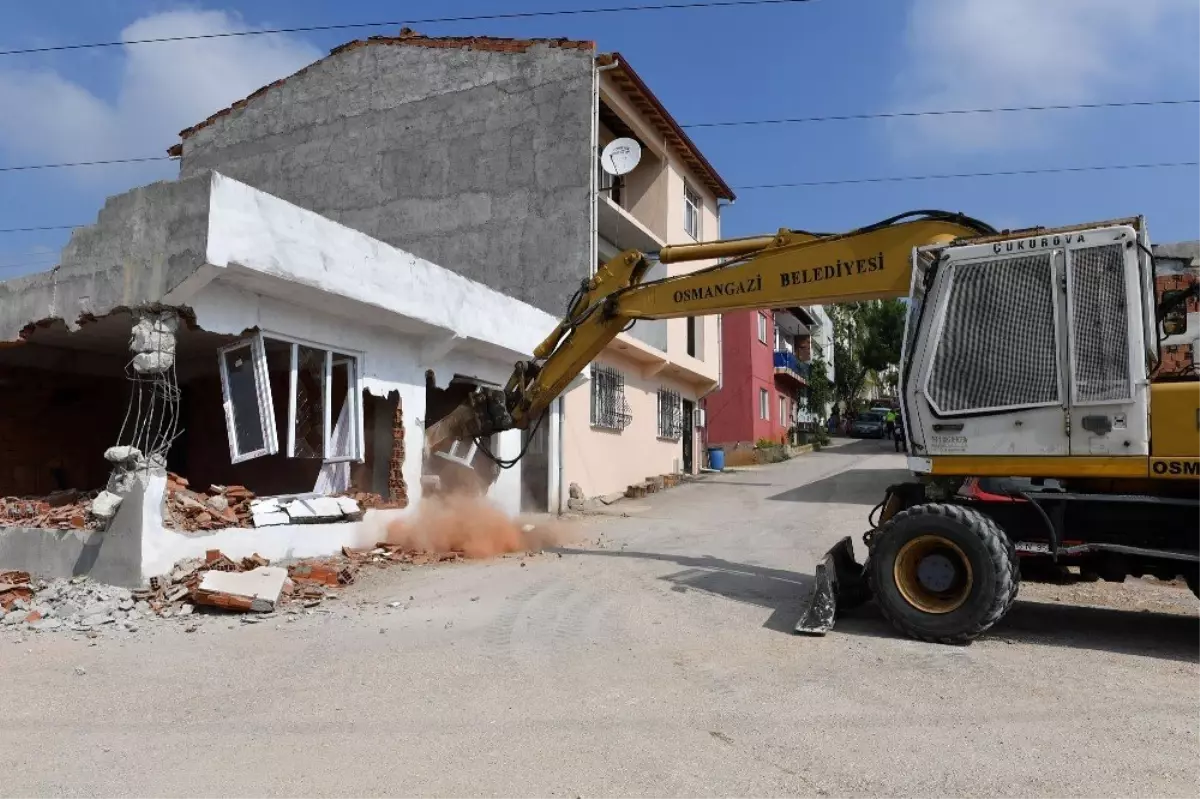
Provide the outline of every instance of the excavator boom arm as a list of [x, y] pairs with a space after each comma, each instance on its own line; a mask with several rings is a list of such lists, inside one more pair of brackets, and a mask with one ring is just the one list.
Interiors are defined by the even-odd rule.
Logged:
[[729, 258], [716, 266], [651, 282], [641, 281], [650, 268], [649, 255], [633, 250], [622, 253], [600, 268], [573, 298], [565, 318], [535, 350], [533, 361], [519, 362], [501, 396], [479, 396], [426, 430], [426, 446], [435, 446], [446, 439], [482, 436], [513, 427], [527, 428], [538, 421], [549, 406], [618, 334], [636, 321], [706, 315], [746, 309], [849, 302], [906, 296], [910, 290], [912, 249], [995, 233], [989, 226], [958, 214], [918, 212], [915, 219], [899, 217], [845, 234], [819, 235], [782, 229], [777, 235], [664, 248], [657, 259], [665, 264]]

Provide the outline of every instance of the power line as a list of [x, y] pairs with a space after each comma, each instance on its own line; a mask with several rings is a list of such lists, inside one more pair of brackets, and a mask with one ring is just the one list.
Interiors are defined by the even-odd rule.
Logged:
[[0, 271], [4, 271], [25, 268], [36, 268], [37, 271], [46, 271], [56, 265], [57, 261], [47, 261], [43, 262], [38, 262], [10, 264], [0, 264]]
[[[1169, 100], [1129, 101], [1031, 106], [874, 113], [754, 120], [718, 121], [681, 125], [686, 128], [703, 128], [839, 121], [850, 121], [913, 117], [961, 115], [1016, 112], [1034, 112], [1079, 109], [1101, 109], [1127, 107], [1175, 106], [1189, 104], [1200, 104], [1200, 99], [1177, 99]], [[88, 161], [0, 166], [0, 173], [154, 162], [174, 160], [172, 156], [145, 156], [137, 157]]]
[[742, 126], [771, 125], [886, 119], [1000, 113], [1136, 107], [1200, 104], [1200, 99], [1178, 99], [1174, 100], [1162, 100], [1040, 105], [963, 109], [868, 113], [754, 120], [716, 121], [685, 124], [680, 126], [691, 129]]
[[159, 43], [281, 34], [322, 32], [327, 31], [467, 22], [495, 21], [636, 12], [778, 5], [790, 5], [810, 2], [814, 0], [710, 0], [706, 2], [646, 4], [591, 8], [514, 12], [392, 21], [301, 26], [281, 28], [235, 31], [216, 33], [158, 37], [125, 41], [98, 42], [4, 50], [0, 51], [0, 56], [29, 54]]
[[171, 160], [171, 156], [148, 156], [141, 157], [74, 162], [5, 166], [0, 166], [0, 172], [10, 172], [97, 166], [106, 165], [140, 163]]
[[33, 232], [45, 231], [68, 230], [85, 226], [80, 224], [74, 225], [61, 225], [39, 226], [15, 228], [0, 228], [0, 234], [10, 233]]
[[1118, 170], [1135, 170], [1200, 166], [1200, 161], [1180, 161], [1155, 163], [1049, 168], [980, 172], [876, 177], [750, 185], [732, 187], [738, 191], [842, 185], [969, 178], [1087, 172]]
[[[913, 181], [957, 179], [1004, 176], [1017, 176], [1062, 173], [1072, 173], [1190, 167], [1200, 166], [1200, 161], [1177, 161], [1156, 163], [1096, 165], [1075, 167], [1045, 168], [980, 172], [876, 177], [796, 182], [739, 186], [734, 188], [742, 191], [762, 189], [771, 189]], [[71, 230], [89, 223], [70, 225], [58, 225], [12, 228], [0, 228], [0, 234], [40, 231]]]

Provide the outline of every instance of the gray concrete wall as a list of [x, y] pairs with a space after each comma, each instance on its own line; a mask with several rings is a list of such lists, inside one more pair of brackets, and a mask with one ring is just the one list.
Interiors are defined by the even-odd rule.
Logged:
[[0, 568], [22, 570], [44, 578], [67, 578], [78, 575], [87, 575], [98, 582], [134, 588], [142, 585], [142, 545], [144, 486], [136, 480], [132, 489], [124, 498], [107, 531], [81, 536], [74, 532], [20, 527], [0, 527]]
[[590, 275], [591, 208], [590, 203], [593, 51], [535, 45], [521, 53], [376, 44], [343, 51], [293, 76], [184, 139], [181, 177], [211, 169], [333, 219], [559, 316], [582, 279]]
[[116, 309], [156, 303], [204, 264], [207, 246], [207, 223], [211, 180], [206, 173], [184, 181], [154, 183], [107, 199], [94, 225], [76, 229], [62, 253], [59, 268], [0, 283], [0, 341], [18, 339], [21, 329], [30, 322], [59, 318], [73, 327], [83, 315], [102, 316]]

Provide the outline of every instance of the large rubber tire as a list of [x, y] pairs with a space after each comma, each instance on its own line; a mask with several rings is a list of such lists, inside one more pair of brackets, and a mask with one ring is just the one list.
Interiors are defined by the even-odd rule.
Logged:
[[1198, 598], [1200, 598], [1200, 573], [1193, 571], [1186, 576], [1185, 580], [1192, 593]]
[[[914, 506], [895, 515], [874, 533], [867, 572], [871, 590], [884, 616], [904, 635], [929, 642], [961, 645], [966, 644], [990, 628], [1005, 615], [1015, 601], [1020, 581], [1018, 561], [1013, 545], [1001, 528], [989, 517], [973, 509], [951, 504], [934, 503]], [[897, 557], [906, 543], [930, 534], [951, 541], [970, 563], [972, 578], [969, 592], [960, 606], [948, 612], [938, 613], [928, 612], [908, 602], [897, 583], [895, 573]]]

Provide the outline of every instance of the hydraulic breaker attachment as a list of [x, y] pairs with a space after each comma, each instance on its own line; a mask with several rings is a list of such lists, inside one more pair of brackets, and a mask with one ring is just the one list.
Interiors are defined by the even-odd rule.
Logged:
[[426, 428], [424, 447], [425, 454], [429, 454], [449, 442], [458, 440], [467, 441], [511, 429], [514, 425], [512, 417], [506, 406], [506, 397], [504, 391], [479, 386], [467, 396], [460, 405]]
[[817, 564], [814, 577], [814, 586], [807, 608], [795, 628], [796, 633], [810, 635], [823, 636], [833, 628], [837, 611], [861, 605], [870, 598], [864, 567], [856, 562], [851, 537], [844, 537], [828, 551], [821, 562]]

